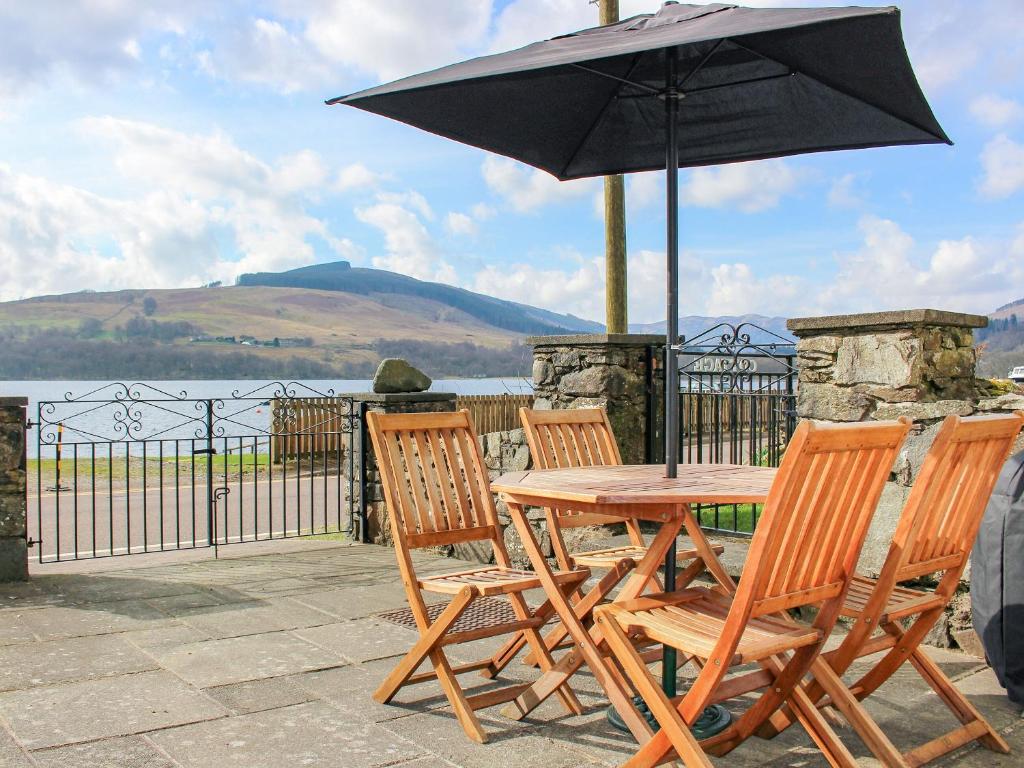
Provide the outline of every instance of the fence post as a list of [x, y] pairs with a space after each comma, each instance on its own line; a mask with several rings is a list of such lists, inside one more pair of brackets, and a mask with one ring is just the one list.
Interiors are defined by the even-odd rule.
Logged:
[[23, 581], [28, 579], [27, 522], [26, 432], [26, 419], [27, 397], [0, 397], [0, 581]]

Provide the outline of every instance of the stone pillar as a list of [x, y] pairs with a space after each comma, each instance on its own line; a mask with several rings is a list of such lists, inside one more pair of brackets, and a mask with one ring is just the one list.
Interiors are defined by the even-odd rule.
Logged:
[[[390, 394], [370, 393], [345, 394], [339, 397], [352, 397], [356, 403], [365, 403], [366, 411], [382, 413], [427, 413], [450, 412], [455, 410], [456, 395], [452, 393], [418, 392]], [[378, 544], [393, 546], [393, 540], [376, 458], [368, 433], [366, 437], [365, 468], [367, 523], [366, 540]], [[359, 486], [357, 477], [356, 490], [358, 495]], [[352, 503], [360, 503], [357, 497]]]
[[28, 580], [26, 470], [26, 415], [27, 399], [23, 397], [0, 397], [0, 582]]
[[[591, 335], [550, 336], [531, 337], [527, 341], [534, 347], [533, 380], [536, 409], [564, 409], [602, 406], [606, 408], [625, 463], [636, 465], [660, 456], [663, 431], [663, 386], [664, 336], [629, 334], [595, 334]], [[648, 428], [649, 420], [653, 425], [653, 431]]]

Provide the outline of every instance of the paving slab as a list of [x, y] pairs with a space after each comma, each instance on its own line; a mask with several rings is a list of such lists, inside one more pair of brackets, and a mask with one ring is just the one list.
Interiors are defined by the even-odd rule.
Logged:
[[[351, 709], [361, 718], [378, 723], [449, 706], [449, 702], [435, 681], [402, 688], [389, 704], [378, 704], [371, 696], [395, 665], [395, 659], [386, 659], [297, 675], [293, 678], [298, 685], [315, 697]], [[461, 676], [460, 681], [468, 694], [481, 693], [496, 687], [506, 685], [508, 681], [493, 682], [471, 674]], [[429, 669], [429, 663], [420, 666], [420, 672]]]
[[0, 766], [7, 768], [33, 768], [33, 764], [25, 752], [10, 733], [0, 725]]
[[246, 714], [305, 703], [319, 698], [298, 682], [296, 677], [277, 677], [204, 689], [206, 693], [236, 714]]
[[31, 754], [39, 768], [174, 768], [174, 764], [142, 736], [128, 736], [35, 751]]
[[102, 635], [10, 646], [0, 648], [0, 691], [16, 690], [63, 682], [110, 676], [156, 669], [158, 665], [153, 659], [117, 635]]
[[0, 646], [10, 645], [35, 641], [36, 638], [24, 616], [28, 611], [12, 610], [0, 613]]
[[427, 754], [423, 748], [377, 725], [361, 722], [337, 708], [321, 701], [271, 711], [232, 717], [153, 733], [149, 737], [184, 768], [208, 768], [212, 766], [243, 766], [247, 768], [280, 768], [284, 766], [343, 766], [347, 768], [374, 768], [391, 765]]
[[317, 626], [336, 621], [331, 615], [286, 597], [274, 597], [266, 599], [206, 606], [180, 610], [176, 613], [182, 622], [214, 638], [224, 638]]
[[163, 648], [212, 639], [208, 634], [178, 621], [155, 628], [125, 632], [118, 635], [142, 650]]
[[312, 628], [297, 630], [296, 634], [319, 646], [329, 649], [355, 663], [403, 655], [410, 650], [418, 638], [418, 633], [379, 619], [358, 619], [350, 621], [329, 624]]
[[[364, 586], [328, 589], [296, 595], [292, 599], [319, 610], [330, 614], [337, 619], [348, 619], [363, 618], [387, 611], [407, 607], [408, 602], [403, 588], [396, 589], [393, 583], [372, 583]], [[436, 595], [424, 594], [427, 604], [444, 601], [442, 597]]]
[[165, 670], [43, 687], [0, 694], [0, 715], [6, 720], [14, 734], [28, 749], [38, 749], [137, 733], [224, 716], [228, 714], [225, 708]]
[[496, 768], [498, 764], [517, 766], [542, 766], [546, 768], [580, 768], [597, 764], [594, 760], [578, 752], [571, 751], [546, 736], [543, 729], [512, 721], [490, 712], [476, 712], [488, 736], [488, 744], [480, 745], [469, 740], [451, 710], [444, 710], [425, 714], [417, 714], [385, 723], [381, 726], [421, 746], [434, 756], [454, 763], [462, 768]]
[[42, 640], [105, 634], [140, 629], [148, 629], [172, 623], [168, 616], [144, 601], [132, 600], [111, 602], [93, 602], [70, 606], [48, 606], [23, 613], [23, 619], [29, 628]]
[[43, 588], [50, 593], [52, 598], [59, 598], [63, 604], [74, 604], [94, 602], [111, 602], [138, 599], [155, 598], [188, 593], [196, 591], [196, 587], [186, 582], [161, 580], [152, 578], [141, 578], [130, 573], [113, 575], [91, 574], [87, 577], [74, 575], [66, 575], [50, 577], [42, 583]]
[[308, 642], [290, 632], [275, 632], [199, 642], [152, 650], [160, 665], [198, 687], [211, 687], [337, 666], [347, 663], [340, 655]]

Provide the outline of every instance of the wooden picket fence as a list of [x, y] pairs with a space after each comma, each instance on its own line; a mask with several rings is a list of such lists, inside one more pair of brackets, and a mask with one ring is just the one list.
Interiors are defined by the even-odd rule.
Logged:
[[470, 412], [477, 434], [513, 430], [521, 427], [518, 413], [519, 407], [532, 407], [535, 397], [531, 394], [501, 394], [497, 395], [462, 395], [456, 399], [456, 409], [466, 409]]
[[273, 430], [271, 441], [271, 460], [275, 463], [281, 462], [283, 458], [318, 455], [341, 461], [351, 444], [350, 427], [351, 400], [346, 398], [310, 397], [282, 400], [275, 399], [271, 401]]

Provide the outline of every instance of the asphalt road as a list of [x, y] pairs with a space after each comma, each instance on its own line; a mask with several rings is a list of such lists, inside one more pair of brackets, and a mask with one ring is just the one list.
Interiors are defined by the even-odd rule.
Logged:
[[[203, 482], [133, 490], [79, 487], [77, 494], [71, 489], [28, 496], [29, 537], [41, 541], [43, 559], [84, 557], [103, 556], [202, 547], [211, 539], [207, 485]], [[348, 481], [336, 474], [232, 480], [214, 479], [215, 501], [212, 532], [219, 544], [335, 531], [349, 528]], [[38, 559], [40, 549], [33, 548], [32, 557]], [[226, 495], [217, 488], [227, 488]]]

